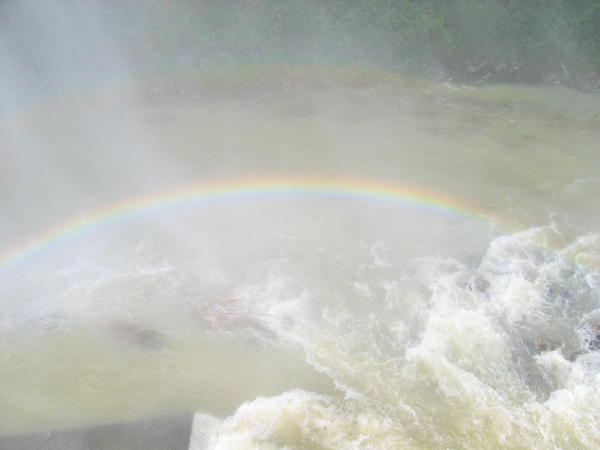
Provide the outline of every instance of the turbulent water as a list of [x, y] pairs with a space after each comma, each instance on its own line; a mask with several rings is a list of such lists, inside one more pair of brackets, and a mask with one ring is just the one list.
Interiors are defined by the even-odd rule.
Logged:
[[73, 428], [188, 412], [214, 415], [212, 445], [219, 449], [576, 449], [600, 447], [600, 156], [600, 98], [561, 88], [509, 86], [466, 87], [410, 80], [380, 71], [318, 67], [234, 68], [152, 79], [128, 75], [116, 44], [105, 38], [90, 2], [77, 9], [37, 1], [37, 9], [13, 2], [0, 18], [0, 136], [0, 435]]
[[[124, 149], [110, 161], [94, 147], [96, 126], [115, 133], [122, 128], [97, 103], [74, 98], [6, 118], [3, 128], [18, 137], [17, 124], [38, 123], [34, 154], [45, 155], [50, 162], [25, 161], [40, 169], [3, 199], [3, 240], [32, 248], [4, 257], [0, 288], [0, 430], [5, 434], [128, 420], [188, 410], [217, 415], [216, 448], [412, 449], [557, 448], [595, 448], [600, 442], [600, 300], [599, 170], [600, 110], [597, 97], [560, 89], [512, 87], [464, 87], [372, 79], [358, 82], [310, 83], [213, 98], [144, 104], [127, 112], [152, 150]], [[474, 206], [475, 216], [453, 209], [450, 202], [432, 209], [402, 201], [321, 194], [238, 196], [152, 210], [80, 227], [73, 219], [98, 207], [182, 184], [267, 176], [315, 175], [373, 180], [435, 192]], [[69, 223], [61, 237], [42, 246], [43, 230]], [[16, 158], [21, 142], [13, 138], [9, 154]]]

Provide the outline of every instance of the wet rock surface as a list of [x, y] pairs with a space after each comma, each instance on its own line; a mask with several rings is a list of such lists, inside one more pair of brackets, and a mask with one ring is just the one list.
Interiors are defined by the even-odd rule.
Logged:
[[584, 341], [589, 351], [600, 351], [600, 322], [591, 321], [585, 324], [581, 331], [584, 336]]
[[452, 81], [469, 85], [488, 84], [531, 84], [558, 85], [579, 90], [583, 92], [596, 93], [600, 91], [600, 73], [592, 70], [585, 72], [572, 70], [562, 65], [557, 66], [555, 70], [542, 74], [531, 70], [526, 64], [484, 62], [479, 64], [451, 69], [451, 77]]

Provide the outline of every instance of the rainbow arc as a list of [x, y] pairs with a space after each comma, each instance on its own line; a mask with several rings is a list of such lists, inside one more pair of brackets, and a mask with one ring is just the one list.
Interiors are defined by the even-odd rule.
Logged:
[[433, 214], [443, 214], [468, 217], [478, 220], [499, 222], [498, 218], [490, 216], [490, 210], [436, 192], [366, 179], [331, 177], [302, 176], [300, 177], [260, 177], [195, 184], [124, 201], [105, 206], [83, 216], [77, 217], [34, 237], [30, 242], [13, 249], [0, 256], [0, 270], [5, 269], [21, 260], [42, 252], [48, 248], [61, 243], [88, 230], [128, 218], [142, 217], [147, 215], [216, 203], [257, 199], [291, 198], [295, 197], [340, 199], [395, 204], [421, 209]]

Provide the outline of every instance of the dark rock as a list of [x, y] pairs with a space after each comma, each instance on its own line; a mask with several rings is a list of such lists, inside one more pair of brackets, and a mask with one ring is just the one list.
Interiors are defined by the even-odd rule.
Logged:
[[512, 62], [506, 62], [496, 63], [488, 61], [479, 64], [467, 66], [455, 66], [450, 69], [451, 81], [460, 83], [469, 84], [531, 83], [549, 85], [558, 85], [590, 93], [600, 92], [600, 72], [596, 70], [585, 71], [572, 69], [563, 64], [557, 64], [556, 67], [543, 73], [535, 70], [526, 64], [519, 64]]
[[166, 337], [152, 328], [150, 325], [144, 323], [132, 321], [115, 321], [110, 323], [110, 326], [114, 333], [121, 338], [135, 345], [146, 348], [157, 349], [164, 349], [169, 346]]
[[459, 80], [468, 83], [481, 83], [489, 80], [489, 78], [494, 76], [496, 72], [496, 68], [491, 62], [486, 62], [475, 66], [469, 66], [462, 74], [458, 76]]
[[591, 330], [591, 335], [587, 343], [589, 351], [596, 351], [600, 350], [600, 323], [593, 322], [588, 324]]
[[558, 340], [547, 337], [538, 337], [535, 347], [535, 352], [538, 353], [557, 350], [562, 347], [562, 342]]
[[456, 77], [456, 81], [469, 84], [492, 83], [510, 83], [531, 82], [531, 74], [524, 66], [507, 64], [507, 63], [494, 64], [490, 62], [485, 62], [481, 64], [470, 66], [463, 70], [458, 72]]

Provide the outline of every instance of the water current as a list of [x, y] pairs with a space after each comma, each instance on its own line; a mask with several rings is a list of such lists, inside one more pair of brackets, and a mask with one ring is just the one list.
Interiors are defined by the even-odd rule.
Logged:
[[0, 276], [0, 432], [7, 434], [130, 420], [184, 411], [198, 411], [219, 417], [217, 448], [411, 449], [558, 448], [595, 448], [600, 442], [600, 305], [599, 160], [599, 98], [564, 89], [510, 86], [467, 87], [367, 76], [336, 79], [320, 75], [318, 83], [289, 75], [264, 88], [236, 90], [217, 97], [145, 101], [127, 111], [127, 123], [106, 113], [112, 105], [78, 97], [51, 103], [3, 119], [4, 136], [24, 137], [19, 128], [35, 122], [35, 138], [7, 140], [11, 158], [2, 174], [14, 192], [2, 198], [4, 254]]

